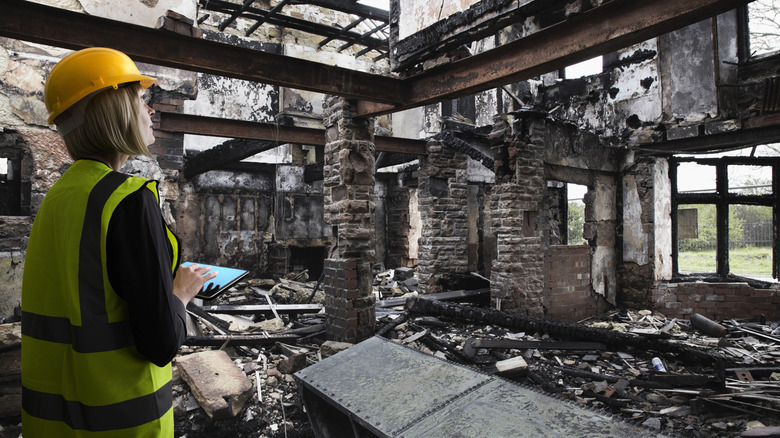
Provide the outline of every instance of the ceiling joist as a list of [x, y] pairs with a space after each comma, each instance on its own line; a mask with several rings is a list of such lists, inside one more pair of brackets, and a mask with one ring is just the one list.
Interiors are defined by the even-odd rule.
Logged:
[[75, 50], [98, 45], [111, 47], [124, 52], [136, 61], [191, 71], [352, 98], [399, 104], [406, 99], [406, 93], [401, 80], [257, 50], [117, 21], [21, 0], [3, 0], [3, 17], [0, 21], [0, 36]]
[[562, 22], [493, 49], [455, 62], [437, 67], [417, 76], [405, 79], [405, 83], [411, 89], [410, 98], [401, 105], [387, 105], [369, 99], [358, 103], [358, 114], [366, 116], [384, 114], [469, 95], [508, 84], [525, 80], [639, 43], [735, 8], [749, 2], [745, 0], [658, 0], [638, 2], [634, 0], [613, 0]]
[[[533, 77], [655, 37], [745, 4], [749, 0], [651, 0], [640, 2], [633, 0], [614, 0], [521, 39], [407, 79], [399, 79], [354, 71], [281, 55], [259, 51], [63, 10], [21, 0], [4, 0], [4, 18], [0, 23], [0, 35], [18, 39], [73, 49], [78, 49], [99, 44], [114, 47], [127, 53], [137, 61], [275, 85], [336, 95], [358, 100], [358, 114], [364, 116], [385, 114], [464, 96]], [[332, 6], [347, 1], [319, 0], [306, 3], [325, 2]]]
[[[326, 140], [325, 131], [321, 129], [299, 127], [257, 122], [246, 121], [163, 112], [160, 116], [160, 130], [216, 137], [235, 138], [269, 141], [279, 145], [287, 143], [302, 144], [316, 146], [324, 146]], [[425, 155], [425, 140], [419, 140], [382, 136], [375, 136], [374, 140], [376, 152], [390, 152], [419, 155]]]

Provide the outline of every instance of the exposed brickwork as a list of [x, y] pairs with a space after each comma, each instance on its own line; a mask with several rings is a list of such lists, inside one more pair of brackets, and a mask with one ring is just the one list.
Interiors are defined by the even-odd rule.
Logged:
[[491, 271], [491, 296], [502, 310], [538, 317], [544, 316], [544, 261], [546, 246], [543, 229], [537, 225], [537, 217], [542, 207], [541, 203], [546, 194], [546, 184], [544, 176], [544, 121], [533, 121], [524, 127], [522, 119], [510, 130], [504, 119], [498, 117], [491, 136], [495, 156], [496, 182], [486, 200], [490, 215], [487, 223], [496, 240], [496, 254]]
[[[656, 258], [656, 245], [645, 245], [645, 242], [655, 242], [654, 212], [655, 200], [654, 168], [651, 158], [639, 158], [635, 164], [626, 170], [623, 179], [623, 197], [619, 200], [625, 225], [616, 229], [623, 244], [621, 250], [621, 261], [618, 265], [618, 275], [620, 279], [620, 293], [617, 297], [618, 303], [629, 308], [647, 308], [653, 305], [646, 301], [649, 297], [647, 291], [653, 287]], [[637, 200], [640, 202], [626, 202], [625, 200]]]
[[184, 102], [185, 98], [194, 98], [194, 96], [185, 96], [177, 92], [163, 91], [154, 84], [149, 90], [151, 106], [156, 112], [152, 119], [154, 131], [156, 139], [155, 143], [148, 147], [155, 156], [160, 166], [165, 169], [181, 170], [183, 166], [184, 140], [184, 133], [173, 133], [159, 130], [160, 112], [180, 113], [184, 113]]
[[555, 245], [549, 247], [545, 260], [545, 286], [544, 301], [545, 314], [546, 318], [573, 321], [578, 321], [597, 314], [598, 299], [592, 294], [590, 271], [591, 267], [590, 258], [590, 247], [586, 245], [567, 246], [563, 245]]
[[656, 305], [654, 309], [668, 317], [683, 318], [689, 318], [692, 314], [697, 313], [716, 321], [735, 318], [757, 318], [763, 315], [769, 320], [780, 320], [780, 291], [767, 289], [756, 289], [745, 283], [698, 283], [662, 283], [650, 291], [651, 297], [650, 301]]
[[373, 136], [367, 120], [355, 118], [354, 109], [350, 102], [342, 98], [332, 97], [325, 102], [324, 125], [326, 129], [325, 162], [323, 168], [324, 179], [325, 221], [332, 227], [334, 244], [325, 263], [323, 287], [326, 294], [325, 310], [327, 315], [326, 334], [329, 340], [345, 342], [358, 342], [373, 335], [375, 327], [375, 299], [372, 293], [373, 272], [372, 267], [375, 259], [374, 230], [374, 150]]
[[386, 206], [386, 217], [387, 249], [386, 262], [388, 268], [403, 267], [412, 267], [413, 263], [409, 256], [409, 244], [410, 222], [409, 206], [410, 198], [409, 187], [400, 187], [396, 184], [388, 183], [388, 194]]
[[468, 196], [466, 167], [467, 160], [464, 154], [446, 148], [438, 141], [432, 140], [427, 143], [427, 156], [420, 158], [419, 181], [419, 207], [422, 220], [422, 235], [419, 240], [418, 265], [418, 277], [420, 284], [420, 290], [424, 293], [434, 293], [443, 291], [443, 285], [450, 276], [468, 273], [468, 242], [467, 206]]

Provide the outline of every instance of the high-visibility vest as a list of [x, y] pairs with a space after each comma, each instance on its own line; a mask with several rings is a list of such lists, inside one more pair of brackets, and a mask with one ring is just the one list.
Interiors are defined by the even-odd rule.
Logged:
[[[91, 160], [77, 160], [48, 192], [35, 219], [26, 253], [22, 297], [22, 425], [24, 438], [50, 437], [144, 437], [173, 436], [172, 381], [171, 364], [159, 368], [137, 352], [130, 324], [128, 305], [114, 290], [108, 280], [106, 260], [106, 237], [111, 216], [122, 199], [139, 190], [151, 190], [159, 200], [156, 182], [115, 172], [103, 163]], [[165, 225], [172, 250], [172, 271], [178, 262], [178, 240]]]

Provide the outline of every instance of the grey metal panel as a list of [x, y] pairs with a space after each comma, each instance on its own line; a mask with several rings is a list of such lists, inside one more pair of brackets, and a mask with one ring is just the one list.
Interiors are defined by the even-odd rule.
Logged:
[[421, 419], [398, 436], [404, 438], [438, 437], [460, 438], [470, 438], [571, 437], [597, 438], [602, 437], [652, 437], [657, 435], [647, 429], [635, 426], [598, 411], [587, 409], [577, 404], [499, 379], [495, 379], [473, 391], [465, 394], [434, 414]]
[[409, 349], [377, 337], [373, 337], [299, 372], [295, 376], [321, 393], [332, 398], [331, 405], [335, 402], [352, 413], [353, 418], [389, 436], [393, 436], [421, 415], [458, 397], [465, 392], [488, 381], [491, 377], [460, 366]]
[[[659, 433], [557, 397], [449, 362], [378, 337], [373, 337], [295, 374], [311, 417], [318, 437], [334, 436], [329, 430], [343, 430], [345, 421], [365, 428], [365, 432], [356, 432], [355, 436], [367, 436], [415, 438], [461, 437], [465, 438], [538, 437], [661, 437]], [[316, 425], [324, 421], [325, 425], [318, 432]], [[331, 405], [335, 410], [323, 408]], [[338, 427], [326, 427], [338, 423]]]

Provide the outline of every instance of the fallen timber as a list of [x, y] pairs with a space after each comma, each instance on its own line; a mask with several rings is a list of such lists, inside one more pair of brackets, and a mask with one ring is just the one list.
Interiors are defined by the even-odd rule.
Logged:
[[572, 340], [578, 340], [602, 343], [609, 346], [629, 346], [642, 350], [648, 350], [676, 354], [688, 361], [712, 363], [720, 375], [731, 360], [723, 355], [705, 351], [683, 344], [671, 342], [669, 340], [584, 326], [580, 324], [537, 318], [491, 310], [459, 305], [418, 297], [407, 298], [405, 309], [412, 314], [441, 316], [483, 324], [497, 325], [514, 330], [547, 334]]
[[[490, 288], [482, 288], [484, 289], [468, 290], [462, 290], [448, 291], [425, 295], [426, 298], [435, 300], [460, 302], [464, 301], [473, 302], [488, 302], [489, 300]], [[408, 297], [397, 297], [378, 301], [376, 303], [376, 308], [382, 308], [400, 306], [404, 306]]]
[[292, 334], [275, 334], [271, 335], [259, 334], [244, 335], [234, 334], [232, 335], [191, 336], [185, 339], [184, 344], [190, 346], [215, 346], [219, 347], [229, 345], [254, 346], [272, 345], [278, 342], [290, 344], [295, 344], [299, 336]]
[[274, 304], [273, 306], [269, 305], [226, 305], [204, 306], [200, 309], [210, 313], [217, 313], [237, 315], [238, 314], [261, 314], [265, 316], [274, 316], [274, 310], [280, 314], [300, 315], [301, 314], [315, 314], [320, 312], [323, 307], [321, 304], [300, 304], [292, 305]]

